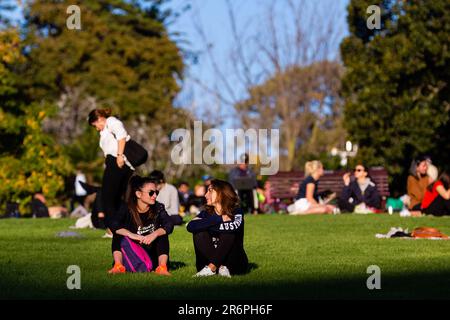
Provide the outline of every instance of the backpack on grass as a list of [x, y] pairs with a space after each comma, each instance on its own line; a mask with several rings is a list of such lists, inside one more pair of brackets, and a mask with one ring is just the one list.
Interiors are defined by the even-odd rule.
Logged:
[[143, 247], [127, 237], [123, 237], [121, 241], [121, 250], [123, 257], [123, 264], [125, 267], [127, 272], [151, 272], [152, 268], [152, 262], [148, 254]]

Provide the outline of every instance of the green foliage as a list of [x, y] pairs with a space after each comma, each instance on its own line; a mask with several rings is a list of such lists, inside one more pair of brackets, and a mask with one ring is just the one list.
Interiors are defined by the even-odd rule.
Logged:
[[26, 104], [26, 99], [22, 89], [18, 84], [18, 77], [16, 71], [25, 60], [20, 53], [20, 40], [17, 30], [9, 29], [0, 32], [0, 56], [2, 60], [0, 64], [0, 97], [2, 102], [0, 106], [0, 179], [0, 203], [2, 208], [9, 201], [19, 202], [22, 213], [27, 210], [26, 205], [31, 199], [32, 194], [36, 192], [43, 192], [50, 204], [64, 187], [64, 175], [68, 174], [71, 167], [67, 159], [51, 137], [42, 131], [41, 124], [48, 112], [52, 110], [52, 106], [42, 103]]
[[114, 115], [121, 118], [131, 136], [151, 151], [148, 164], [154, 168], [164, 166], [167, 162], [167, 146], [155, 147], [158, 143], [164, 144], [170, 132], [187, 118], [186, 113], [173, 107], [173, 101], [179, 90], [184, 66], [181, 53], [175, 42], [170, 39], [164, 23], [173, 16], [170, 10], [162, 10], [163, 1], [86, 0], [78, 3], [81, 13], [81, 30], [69, 30], [66, 25], [67, 14], [66, 9], [73, 1], [53, 1], [33, 0], [28, 3], [25, 19], [24, 31], [28, 48], [27, 55], [29, 62], [25, 78], [29, 79], [29, 94], [39, 101], [49, 101], [58, 105], [60, 109], [50, 123], [45, 124], [46, 128], [64, 148], [72, 162], [99, 182], [102, 172], [102, 156], [98, 146], [98, 133], [86, 125], [86, 115], [94, 108], [112, 107]]
[[341, 42], [341, 52], [346, 71], [343, 81], [342, 95], [345, 99], [345, 125], [352, 140], [360, 146], [358, 157], [368, 165], [382, 165], [386, 167], [393, 178], [393, 189], [404, 189], [405, 179], [411, 159], [421, 153], [430, 154], [441, 169], [449, 169], [450, 139], [449, 111], [450, 86], [448, 82], [450, 78], [450, 4], [447, 0], [427, 1], [380, 1], [382, 23], [381, 30], [368, 30], [365, 21], [370, 16], [366, 12], [366, 8], [374, 3], [367, 0], [352, 0], [348, 8], [351, 35]]
[[150, 8], [144, 9], [134, 1], [130, 3], [122, 0], [87, 0], [79, 4], [81, 12], [81, 30], [69, 30], [66, 25], [66, 9], [73, 1], [35, 1], [30, 3], [26, 21], [27, 42], [31, 49], [29, 53], [30, 63], [28, 71], [33, 82], [32, 93], [35, 98], [56, 99], [70, 88], [81, 88], [85, 97], [93, 96], [100, 105], [108, 105], [124, 119], [140, 114], [152, 116], [158, 111], [172, 110], [172, 101], [179, 90], [177, 80], [181, 78], [183, 67], [181, 55], [175, 43], [169, 39], [165, 26], [157, 18], [163, 18], [157, 9], [160, 1], [154, 2]]

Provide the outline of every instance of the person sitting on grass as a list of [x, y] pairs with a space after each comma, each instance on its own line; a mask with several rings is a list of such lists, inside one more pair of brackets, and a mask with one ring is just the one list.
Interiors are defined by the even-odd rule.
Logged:
[[349, 212], [353, 212], [356, 206], [363, 204], [370, 209], [381, 209], [381, 198], [376, 186], [371, 180], [368, 174], [367, 168], [363, 164], [359, 164], [355, 167], [354, 174], [354, 179], [352, 180], [349, 172], [343, 175], [344, 186], [339, 201], [339, 207], [341, 211]]
[[428, 158], [424, 157], [419, 157], [412, 162], [410, 169], [410, 174], [407, 179], [407, 192], [409, 199], [409, 209], [414, 212], [411, 212], [412, 216], [416, 212], [420, 214], [421, 206], [422, 201], [426, 190], [429, 184], [429, 178], [427, 174], [428, 164]]
[[330, 214], [336, 211], [335, 205], [321, 204], [319, 202], [318, 185], [320, 177], [322, 177], [324, 173], [323, 166], [320, 161], [315, 160], [306, 162], [305, 167], [305, 178], [300, 185], [299, 188], [295, 203], [289, 206], [288, 209], [289, 214], [295, 215], [299, 214], [301, 215], [312, 214]]
[[[156, 201], [158, 194], [155, 183], [149, 178], [142, 177], [135, 175], [130, 178], [126, 195], [126, 204], [122, 204], [120, 208], [113, 217], [111, 224], [111, 229], [114, 233], [112, 246], [114, 265], [108, 273], [123, 273], [127, 271], [123, 263], [123, 255], [121, 249], [124, 238], [130, 239], [144, 248], [153, 263], [152, 270], [161, 275], [170, 275], [167, 268], [169, 256], [169, 240], [168, 235], [172, 233], [174, 227], [170, 218], [165, 209], [164, 205]], [[158, 268], [154, 269], [156, 260], [158, 263]]]
[[44, 218], [49, 217], [55, 219], [68, 216], [68, 210], [63, 206], [52, 206], [48, 207], [46, 199], [43, 193], [37, 191], [33, 196], [31, 203], [32, 215], [34, 218]]
[[437, 216], [450, 215], [450, 178], [448, 174], [444, 171], [435, 183], [429, 185], [425, 193], [421, 206], [423, 213]]
[[206, 194], [207, 205], [205, 210], [200, 212], [195, 218], [188, 223], [187, 230], [193, 234], [194, 247], [196, 256], [196, 266], [198, 273], [194, 276], [198, 277], [218, 275], [230, 278], [232, 274], [242, 274], [246, 272], [248, 267], [248, 259], [244, 247], [244, 226], [243, 211], [239, 206], [240, 201], [231, 184], [225, 181], [215, 179], [211, 181]]

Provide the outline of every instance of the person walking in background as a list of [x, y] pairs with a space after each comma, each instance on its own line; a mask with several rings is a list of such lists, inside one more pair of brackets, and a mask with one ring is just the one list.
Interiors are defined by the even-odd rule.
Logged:
[[371, 181], [366, 166], [359, 164], [355, 167], [354, 174], [354, 179], [352, 179], [350, 173], [346, 173], [343, 177], [344, 187], [338, 202], [339, 207], [341, 211], [349, 212], [353, 212], [356, 206], [364, 205], [368, 209], [381, 209], [381, 197], [374, 182]]
[[[167, 268], [169, 257], [169, 240], [168, 235], [172, 233], [173, 229], [173, 224], [163, 205], [156, 201], [158, 193], [155, 183], [149, 178], [141, 177], [136, 175], [130, 179], [126, 197], [126, 203], [122, 203], [121, 207], [116, 213], [111, 222], [110, 227], [114, 234], [112, 246], [114, 265], [108, 273], [123, 273], [127, 271], [132, 271], [133, 267], [128, 261], [124, 266], [124, 256], [123, 252], [127, 253], [131, 241], [132, 242], [142, 247], [148, 256], [147, 261], [150, 260], [152, 265], [151, 269], [157, 273], [163, 275], [170, 275]], [[142, 260], [146, 258], [141, 256]]]
[[249, 166], [249, 158], [248, 154], [244, 154], [241, 158], [241, 163], [240, 163], [230, 171], [229, 176], [228, 182], [233, 186], [237, 193], [241, 201], [241, 205], [244, 212], [250, 212], [257, 215], [257, 207], [258, 209], [256, 193], [257, 183], [257, 179], [255, 174]]
[[410, 169], [410, 173], [407, 179], [407, 192], [409, 199], [409, 209], [412, 211], [420, 211], [422, 202], [427, 188], [430, 182], [427, 173], [429, 161], [429, 158], [425, 157], [420, 157], [414, 160], [413, 159]]
[[187, 230], [193, 234], [194, 247], [196, 256], [197, 277], [218, 275], [230, 278], [232, 274], [241, 274], [246, 272], [248, 267], [248, 259], [244, 247], [244, 223], [243, 212], [240, 206], [239, 199], [232, 186], [228, 182], [219, 180], [212, 180], [210, 185], [206, 194], [207, 204], [206, 209], [198, 214], [195, 218], [188, 223]]
[[293, 215], [298, 214], [330, 214], [336, 211], [335, 207], [331, 205], [319, 203], [318, 186], [320, 177], [322, 177], [324, 173], [323, 166], [320, 161], [315, 160], [306, 162], [305, 167], [305, 177], [299, 187], [299, 190], [294, 203], [288, 207], [288, 212]]
[[94, 109], [89, 113], [88, 120], [89, 125], [93, 126], [100, 134], [100, 139], [99, 143], [105, 158], [105, 167], [103, 175], [101, 192], [106, 226], [109, 227], [109, 221], [119, 207], [123, 196], [125, 193], [128, 181], [133, 172], [134, 168], [127, 160], [124, 154], [125, 145], [131, 138], [126, 131], [122, 122], [115, 117], [111, 116], [111, 109]]
[[164, 176], [162, 172], [158, 170], [155, 170], [150, 173], [149, 177], [151, 181], [155, 183], [159, 192], [157, 199], [157, 201], [163, 204], [174, 225], [181, 225], [183, 222], [183, 220], [179, 213], [179, 204], [178, 191], [175, 186], [166, 182]]

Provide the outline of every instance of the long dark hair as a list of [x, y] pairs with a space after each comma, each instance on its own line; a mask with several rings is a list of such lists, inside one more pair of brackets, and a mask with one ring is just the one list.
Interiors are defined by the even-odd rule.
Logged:
[[110, 115], [111, 117], [111, 109], [109, 108], [105, 108], [107, 109], [95, 109], [90, 112], [88, 116], [88, 121], [89, 125], [91, 125], [95, 122], [101, 117], [108, 118]]
[[[126, 194], [126, 201], [128, 209], [131, 214], [133, 222], [135, 223], [136, 227], [142, 226], [141, 214], [137, 211], [137, 201], [138, 199], [136, 195], [136, 191], [140, 191], [145, 185], [150, 183], [155, 184], [150, 178], [146, 177], [142, 177], [138, 175], [134, 175], [129, 179], [128, 186]], [[154, 219], [156, 214], [150, 207], [148, 214], [146, 213], [150, 219]]]
[[445, 189], [448, 190], [450, 185], [450, 177], [448, 173], [447, 172], [443, 172], [439, 178], [439, 182], [440, 181], [442, 182]]
[[426, 156], [419, 156], [418, 158], [414, 159], [411, 163], [410, 169], [409, 170], [409, 174], [414, 177], [418, 180], [420, 179], [420, 175], [419, 177], [417, 173], [417, 168], [420, 164], [421, 162], [429, 160], [430, 158]]
[[[220, 204], [222, 209], [222, 214], [228, 215], [229, 217], [233, 217], [235, 209], [237, 209], [240, 203], [239, 198], [231, 184], [227, 182], [222, 180], [215, 179], [211, 181], [209, 188], [211, 188], [217, 192], [217, 200]], [[214, 206], [206, 205], [206, 211], [210, 214], [215, 214]]]

